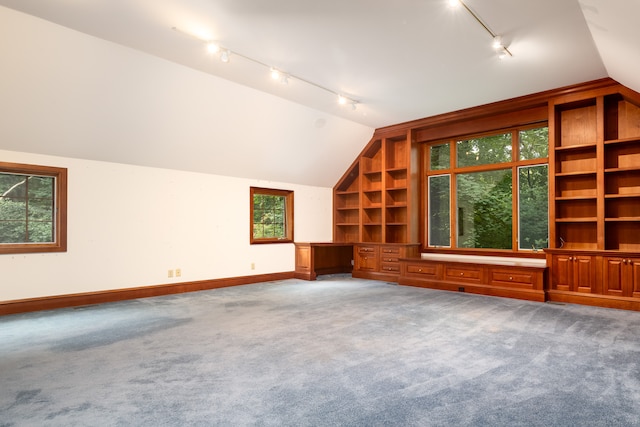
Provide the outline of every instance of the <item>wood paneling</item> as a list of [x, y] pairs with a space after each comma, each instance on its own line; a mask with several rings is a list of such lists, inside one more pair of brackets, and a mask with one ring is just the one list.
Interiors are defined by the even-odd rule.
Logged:
[[294, 277], [294, 272], [275, 273], [198, 281], [111, 290], [74, 294], [59, 295], [47, 297], [25, 299], [0, 302], [0, 315], [5, 315], [78, 306], [92, 305], [126, 300], [205, 290], [242, 285], [278, 280], [290, 279]]

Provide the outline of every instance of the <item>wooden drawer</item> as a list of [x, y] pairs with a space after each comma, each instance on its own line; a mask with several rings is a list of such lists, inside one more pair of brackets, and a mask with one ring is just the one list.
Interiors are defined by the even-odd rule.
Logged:
[[406, 269], [407, 275], [412, 276], [421, 277], [427, 279], [436, 279], [439, 275], [440, 265], [431, 263], [425, 263], [423, 264], [407, 264]]
[[390, 255], [394, 255], [397, 257], [400, 255], [401, 249], [400, 247], [385, 247], [383, 246], [381, 250], [383, 255], [383, 256]]
[[357, 249], [359, 253], [369, 253], [373, 254], [377, 252], [376, 249], [378, 248], [374, 246], [358, 246]]
[[490, 284], [497, 286], [512, 286], [532, 288], [537, 284], [538, 280], [536, 272], [531, 272], [514, 270], [492, 269], [490, 272]]
[[482, 268], [478, 266], [449, 265], [445, 265], [444, 279], [448, 281], [458, 282], [477, 283], [482, 283]]
[[390, 263], [388, 262], [394, 263], [398, 263], [399, 261], [399, 257], [398, 255], [394, 255], [384, 254], [383, 252], [381, 259], [382, 262], [385, 263]]
[[385, 272], [398, 273], [399, 273], [400, 269], [400, 267], [399, 263], [395, 262], [396, 263], [390, 262], [382, 262], [381, 267], [381, 271]]

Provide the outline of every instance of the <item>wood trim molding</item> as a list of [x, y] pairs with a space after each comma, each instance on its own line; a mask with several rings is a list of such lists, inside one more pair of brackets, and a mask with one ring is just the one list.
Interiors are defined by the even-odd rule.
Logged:
[[294, 272], [285, 272], [207, 280], [129, 288], [82, 293], [51, 296], [16, 300], [0, 301], [0, 316], [5, 315], [62, 308], [99, 304], [134, 299], [206, 290], [257, 283], [294, 278]]
[[597, 80], [568, 86], [537, 93], [460, 110], [429, 117], [376, 129], [372, 139], [378, 138], [382, 135], [405, 132], [410, 129], [420, 132], [425, 132], [430, 128], [449, 125], [459, 122], [484, 118], [507, 113], [511, 114], [524, 110], [536, 111], [536, 107], [546, 107], [551, 98], [572, 95], [579, 92], [613, 87], [620, 84], [610, 78], [604, 78]]

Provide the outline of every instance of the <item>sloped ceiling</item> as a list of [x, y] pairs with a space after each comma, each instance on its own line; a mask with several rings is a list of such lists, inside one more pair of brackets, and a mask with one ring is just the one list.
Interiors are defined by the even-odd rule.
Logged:
[[[291, 120], [264, 124], [269, 112], [254, 111], [245, 104], [235, 108], [246, 115], [244, 127], [256, 126], [256, 136], [237, 139], [221, 153], [225, 158], [216, 163], [193, 160], [212, 157], [211, 140], [221, 135], [213, 134], [201, 139], [192, 134], [188, 150], [166, 149], [147, 157], [141, 153], [152, 152], [151, 142], [139, 141], [140, 147], [130, 154], [122, 147], [110, 147], [107, 141], [93, 152], [87, 147], [69, 147], [66, 151], [32, 141], [21, 141], [26, 151], [57, 154], [105, 160], [324, 186], [332, 186], [364, 145], [375, 128], [609, 76], [637, 91], [640, 89], [638, 31], [632, 20], [638, 16], [638, 3], [625, 0], [470, 0], [464, 1], [493, 32], [502, 36], [514, 57], [500, 61], [490, 45], [491, 37], [462, 7], [451, 8], [446, 0], [328, 0], [324, 1], [276, 0], [265, 1], [243, 0], [0, 0], [1, 5], [211, 76], [245, 86], [292, 103], [285, 108]], [[204, 40], [215, 40], [235, 53], [227, 64], [206, 53]], [[269, 67], [275, 67], [313, 84], [292, 78], [286, 86], [269, 79]], [[262, 170], [259, 161], [251, 162], [246, 153], [261, 153], [272, 157], [272, 169]], [[336, 92], [358, 101], [357, 109], [336, 105]], [[265, 95], [256, 95], [256, 105], [268, 109]], [[252, 103], [246, 92], [239, 91], [243, 103]], [[265, 129], [269, 131], [269, 150], [265, 149]], [[308, 145], [300, 144], [308, 135], [314, 142]], [[166, 144], [178, 144], [167, 139]]]

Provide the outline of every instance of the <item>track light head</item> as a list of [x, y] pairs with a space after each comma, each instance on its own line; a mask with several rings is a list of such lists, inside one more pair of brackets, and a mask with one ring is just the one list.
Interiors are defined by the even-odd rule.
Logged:
[[206, 46], [208, 52], [212, 54], [218, 53], [220, 49], [220, 47], [218, 43], [216, 42], [210, 41], [212, 42], [208, 42]]
[[493, 39], [492, 46], [494, 49], [499, 50], [504, 49], [504, 46], [502, 41], [502, 37], [498, 35], [495, 35]]
[[225, 50], [221, 52], [220, 56], [220, 60], [224, 63], [228, 63], [230, 60], [230, 52], [227, 50]]

